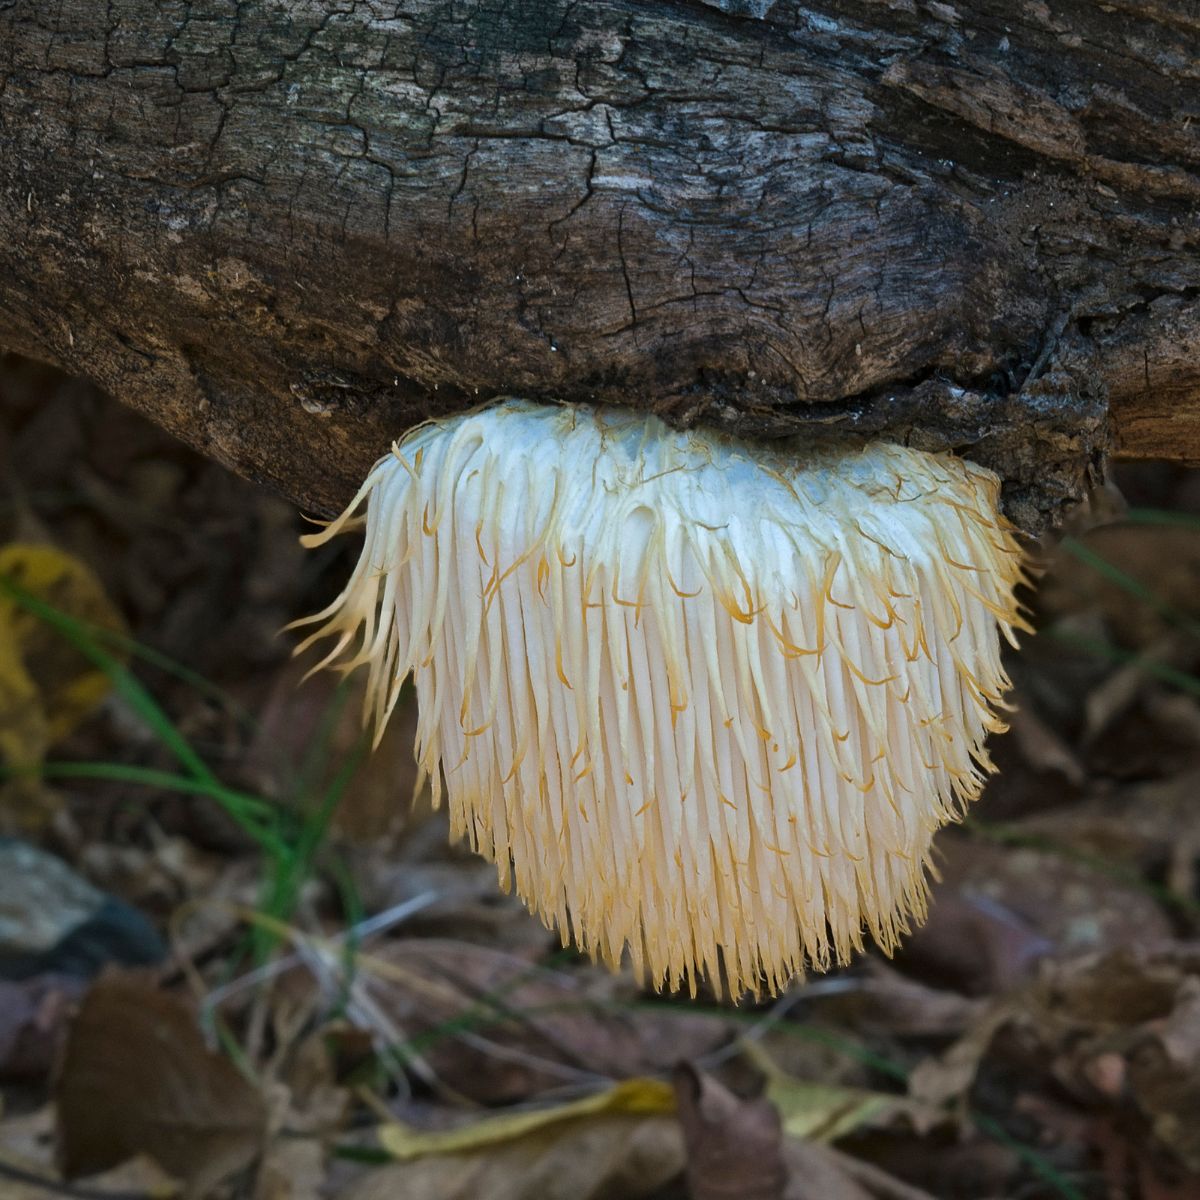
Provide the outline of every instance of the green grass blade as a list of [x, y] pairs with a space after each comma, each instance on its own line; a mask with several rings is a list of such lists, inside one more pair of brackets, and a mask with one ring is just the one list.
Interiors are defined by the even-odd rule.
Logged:
[[344, 677], [335, 689], [329, 702], [322, 713], [316, 732], [309, 742], [290, 790], [291, 798], [297, 806], [307, 809], [307, 798], [317, 791], [328, 767], [333, 742], [353, 685]]
[[128, 636], [93, 626], [86, 626], [102, 644], [108, 644], [141, 660], [188, 685], [199, 694], [215, 702], [245, 728], [251, 730], [258, 729], [258, 719], [242, 706], [232, 695], [191, 668], [167, 655]]
[[1200, 532], [1200, 515], [1146, 507], [1131, 507], [1121, 520], [1127, 523], [1182, 528]]
[[135, 765], [107, 762], [50, 762], [35, 766], [22, 768], [0, 767], [0, 780], [22, 776], [35, 776], [53, 779], [90, 779], [128, 783], [176, 793], [208, 797], [217, 802], [245, 831], [266, 848], [274, 850], [287, 847], [277, 828], [278, 811], [266, 801], [225, 787], [217, 783]]
[[128, 704], [187, 771], [197, 779], [219, 786], [215, 776], [146, 689], [127, 668], [103, 648], [89, 631], [88, 626], [51, 605], [18, 585], [9, 577], [0, 575], [0, 589], [6, 592], [27, 611], [56, 630], [87, 659], [108, 677], [115, 693]]
[[1120, 665], [1132, 665], [1149, 675], [1193, 695], [1200, 696], [1200, 681], [1197, 677], [1166, 664], [1157, 662], [1139, 653], [1125, 650], [1103, 640], [1058, 630], [1051, 629], [1042, 634], [1066, 646]]
[[997, 1120], [985, 1114], [973, 1112], [972, 1118], [980, 1132], [1011, 1150], [1048, 1186], [1063, 1200], [1088, 1200], [1087, 1196], [1073, 1184], [1041, 1153], [1009, 1134]]
[[1061, 543], [1062, 549], [1115, 585], [1152, 609], [1168, 622], [1200, 640], [1200, 623], [1177, 611], [1152, 589], [1142, 582], [1121, 569], [1103, 556], [1075, 538], [1067, 537]]
[[[280, 869], [269, 890], [265, 912], [281, 921], [289, 919], [298, 901], [302, 887], [313, 869], [318, 852], [326, 837], [331, 820], [348, 786], [368, 752], [368, 738], [365, 733], [354, 749], [341, 764], [319, 801], [304, 814], [286, 863], [280, 864]], [[276, 939], [272, 933], [265, 939], [273, 944]]]

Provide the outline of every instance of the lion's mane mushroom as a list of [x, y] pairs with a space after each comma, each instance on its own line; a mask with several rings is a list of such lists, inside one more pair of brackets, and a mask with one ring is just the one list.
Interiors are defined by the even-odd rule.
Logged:
[[879, 442], [839, 450], [786, 443], [752, 446], [712, 431], [675, 432], [656, 418], [623, 410], [510, 402], [416, 429], [377, 464], [345, 514], [306, 542], [317, 546], [353, 524], [365, 504], [365, 546], [352, 578], [309, 639], [337, 638], [324, 663], [367, 667], [368, 711], [380, 730], [412, 673], [420, 707], [416, 754], [438, 801], [448, 795], [453, 831], [497, 864], [500, 881], [584, 950], [615, 964], [627, 948], [637, 970], [657, 986], [694, 988], [702, 972], [734, 994], [777, 990], [808, 964], [822, 969], [862, 947], [864, 928], [887, 950], [923, 910], [932, 834], [977, 795], [990, 765], [983, 743], [1007, 685], [998, 638], [1022, 626], [1013, 589], [1023, 578], [1021, 550], [997, 508], [998, 479], [969, 462]]

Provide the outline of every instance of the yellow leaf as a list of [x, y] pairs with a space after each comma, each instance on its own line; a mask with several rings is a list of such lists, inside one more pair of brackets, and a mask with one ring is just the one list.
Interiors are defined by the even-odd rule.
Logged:
[[779, 1112], [786, 1134], [815, 1141], [832, 1142], [865, 1126], [878, 1125], [911, 1106], [911, 1101], [904, 1096], [792, 1079], [775, 1079], [768, 1084], [767, 1094]]
[[789, 1136], [819, 1142], [832, 1142], [865, 1127], [879, 1127], [902, 1115], [914, 1118], [928, 1118], [928, 1108], [908, 1096], [798, 1079], [781, 1070], [757, 1042], [745, 1042], [744, 1049], [750, 1059], [767, 1077], [766, 1095], [779, 1112], [784, 1131]]
[[37, 687], [22, 663], [19, 646], [0, 616], [0, 760], [13, 767], [33, 766], [40, 763], [50, 742], [49, 727]]
[[471, 1151], [519, 1139], [553, 1125], [578, 1118], [606, 1114], [649, 1115], [675, 1112], [675, 1093], [670, 1084], [652, 1078], [638, 1077], [623, 1081], [606, 1090], [563, 1105], [545, 1109], [518, 1112], [490, 1117], [452, 1130], [422, 1132], [396, 1121], [380, 1128], [379, 1137], [382, 1146], [395, 1158], [403, 1161], [430, 1155]]
[[[0, 761], [11, 768], [37, 768], [51, 745], [68, 735], [107, 694], [110, 681], [58, 632], [22, 607], [16, 598], [0, 589]], [[124, 634], [124, 622], [94, 574], [84, 563], [50, 546], [13, 543], [0, 549], [0, 574], [39, 599], [82, 622]], [[37, 780], [16, 778], [7, 786], [9, 807], [36, 808]]]

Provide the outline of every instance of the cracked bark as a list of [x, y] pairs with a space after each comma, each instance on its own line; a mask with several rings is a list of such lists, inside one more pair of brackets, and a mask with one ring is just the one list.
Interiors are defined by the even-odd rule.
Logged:
[[1030, 531], [1043, 527], [1096, 476], [1106, 451], [1200, 462], [1200, 27], [1193, 0], [777, 0], [491, 0], [108, 0], [0, 0], [0, 343], [89, 378], [238, 471], [271, 484], [317, 514], [337, 510], [391, 439], [419, 420], [506, 394], [646, 405], [676, 423], [707, 422], [754, 436], [884, 436], [967, 454], [1001, 472], [1009, 514]]

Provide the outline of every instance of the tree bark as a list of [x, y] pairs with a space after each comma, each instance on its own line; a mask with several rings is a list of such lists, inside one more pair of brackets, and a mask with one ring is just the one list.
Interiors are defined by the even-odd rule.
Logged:
[[389, 441], [417, 421], [504, 395], [645, 405], [679, 425], [700, 421], [758, 436], [869, 434], [964, 452], [1003, 475], [1008, 512], [1029, 531], [1043, 527], [1095, 477], [1107, 452], [1200, 461], [1200, 19], [1194, 0], [670, 0], [0, 0], [0, 343], [91, 379], [238, 471], [272, 484], [317, 514], [338, 510]]

